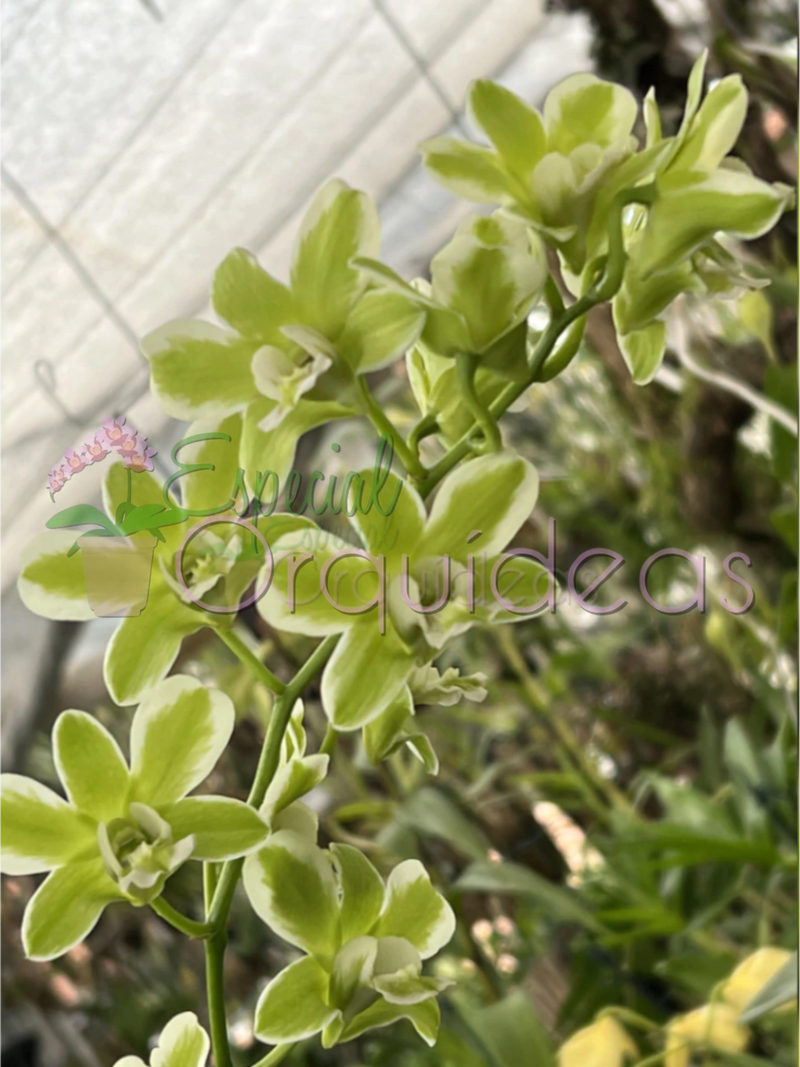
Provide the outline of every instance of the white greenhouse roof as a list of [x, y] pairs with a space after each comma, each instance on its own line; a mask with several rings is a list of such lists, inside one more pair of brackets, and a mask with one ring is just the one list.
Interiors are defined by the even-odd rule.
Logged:
[[[48, 469], [107, 415], [122, 412], [157, 445], [167, 421], [147, 395], [147, 368], [135, 339], [170, 317], [207, 313], [207, 291], [214, 269], [230, 248], [240, 244], [256, 252], [266, 268], [282, 277], [299, 217], [316, 188], [335, 174], [379, 199], [384, 230], [383, 257], [411, 276], [445, 238], [463, 207], [420, 173], [416, 143], [459, 122], [466, 89], [474, 77], [494, 76], [534, 102], [565, 75], [589, 68], [590, 30], [581, 17], [546, 16], [539, 0], [119, 0], [5, 0], [3, 7], [3, 158], [2, 181], [3, 380], [2, 401], [3, 589], [16, 577], [21, 551], [54, 510], [44, 487]], [[88, 470], [61, 492], [58, 505], [89, 502], [100, 472]]]

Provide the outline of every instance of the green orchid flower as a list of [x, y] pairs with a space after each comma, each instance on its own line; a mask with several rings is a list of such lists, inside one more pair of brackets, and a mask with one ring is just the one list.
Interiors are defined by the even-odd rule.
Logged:
[[307, 954], [272, 978], [259, 999], [255, 1014], [255, 1036], [270, 1045], [294, 1042], [321, 1032], [325, 1048], [404, 1018], [409, 1019], [419, 1035], [430, 1045], [435, 1043], [440, 1018], [436, 995], [451, 983], [422, 975], [422, 964], [449, 942], [455, 930], [455, 917], [446, 900], [433, 887], [423, 866], [416, 860], [405, 861], [392, 871], [386, 883], [365, 856], [351, 845], [335, 844], [324, 851], [305, 835], [291, 830], [281, 830], [271, 835], [265, 847], [245, 859], [243, 877], [245, 890], [256, 913], [284, 939]]
[[184, 1012], [174, 1017], [166, 1024], [161, 1032], [157, 1046], [152, 1051], [147, 1064], [137, 1056], [133, 1055], [126, 1056], [116, 1061], [114, 1067], [203, 1067], [207, 1062], [210, 1045], [208, 1036], [193, 1012]]
[[249, 479], [268, 455], [270, 466], [282, 480], [291, 468], [298, 439], [307, 431], [330, 421], [362, 412], [362, 400], [356, 387], [358, 376], [381, 368], [404, 355], [420, 335], [425, 312], [398, 293], [370, 292], [364, 275], [350, 264], [353, 256], [377, 256], [381, 232], [376, 209], [368, 196], [334, 179], [321, 189], [306, 212], [295, 245], [289, 286], [268, 274], [248, 251], [236, 249], [229, 254], [215, 273], [211, 297], [212, 307], [228, 328], [193, 320], [172, 320], [146, 336], [140, 347], [150, 363], [153, 392], [166, 412], [185, 420], [218, 419], [240, 412], [245, 422], [240, 455]]
[[121, 900], [140, 907], [157, 899], [170, 875], [187, 860], [215, 861], [244, 855], [263, 843], [269, 829], [256, 811], [236, 799], [218, 796], [186, 796], [208, 776], [229, 741], [235, 722], [234, 705], [225, 695], [179, 674], [153, 687], [132, 716], [129, 766], [112, 735], [95, 719], [82, 711], [67, 710], [58, 717], [53, 732], [53, 759], [68, 800], [34, 780], [13, 773], [0, 776], [3, 833], [0, 871], [13, 875], [51, 872], [27, 904], [22, 925], [23, 944], [28, 958], [43, 960], [61, 956], [90, 933], [107, 904]]
[[[183, 639], [205, 627], [223, 630], [232, 627], [236, 613], [222, 610], [236, 605], [262, 565], [264, 557], [253, 554], [251, 537], [241, 527], [223, 523], [198, 534], [187, 546], [182, 568], [188, 592], [176, 579], [176, 555], [190, 525], [200, 521], [193, 516], [182, 523], [162, 528], [164, 540], [156, 545], [146, 606], [138, 616], [123, 618], [105, 651], [104, 678], [112, 699], [119, 705], [136, 704], [149, 687], [165, 678], [178, 655]], [[43, 532], [24, 552], [18, 586], [23, 603], [32, 611], [49, 619], [85, 621], [96, 617], [89, 604], [82, 554], [69, 555], [75, 536], [67, 531]], [[232, 497], [244, 429], [241, 415], [234, 415], [218, 423], [196, 423], [190, 427], [190, 435], [206, 432], [224, 433], [232, 440], [214, 439], [193, 445], [192, 459], [199, 465], [213, 464], [214, 470], [191, 471], [178, 479], [182, 506], [195, 516], [218, 511], [220, 519], [236, 519]], [[106, 510], [112, 515], [126, 498], [127, 483], [124, 469], [118, 463], [109, 468], [102, 488]], [[137, 498], [143, 504], [164, 504], [162, 485], [148, 472], [137, 475]], [[217, 611], [204, 610], [196, 601], [215, 606]]]
[[426, 314], [421, 332], [422, 344], [439, 356], [451, 359], [461, 354], [478, 356], [482, 365], [505, 377], [513, 378], [522, 373], [526, 364], [526, 319], [531, 309], [540, 299], [548, 273], [544, 245], [524, 224], [496, 212], [490, 216], [469, 216], [459, 225], [453, 238], [431, 261], [431, 284], [419, 279], [411, 286], [379, 261], [362, 256], [353, 261], [375, 285], [384, 286], [384, 291], [417, 304]]
[[418, 728], [415, 718], [415, 705], [431, 705], [452, 706], [463, 698], [473, 702], [481, 702], [487, 697], [486, 676], [481, 673], [462, 677], [456, 667], [449, 667], [441, 674], [435, 666], [429, 664], [414, 671], [407, 685], [389, 707], [364, 726], [363, 735], [365, 751], [371, 762], [376, 765], [405, 746], [421, 761], [429, 774], [438, 774], [439, 761], [427, 735]]
[[[528, 605], [544, 569], [530, 559], [516, 558], [498, 571], [494, 582], [505, 603], [490, 592], [492, 572], [501, 553], [529, 516], [538, 496], [538, 475], [528, 462], [508, 450], [479, 457], [451, 473], [442, 483], [429, 515], [415, 490], [390, 473], [378, 488], [376, 505], [366, 514], [357, 511], [349, 517], [360, 542], [360, 548], [321, 530], [310, 519], [279, 517], [264, 525], [274, 557], [273, 582], [257, 608], [272, 627], [309, 636], [343, 634], [323, 673], [321, 690], [324, 709], [334, 727], [352, 731], [375, 719], [399, 697], [416, 671], [437, 657], [447, 640], [478, 622], [511, 622], [526, 616], [512, 604], [512, 588], [519, 586]], [[361, 472], [360, 500], [373, 499], [374, 471]], [[469, 604], [467, 567], [471, 554], [476, 571], [474, 604]], [[450, 562], [449, 588], [443, 589], [442, 573], [445, 555]], [[383, 569], [385, 581], [379, 582], [378, 567]]]
[[279, 767], [268, 788], [259, 812], [271, 834], [284, 830], [291, 830], [317, 842], [318, 820], [316, 813], [301, 800], [325, 778], [329, 763], [328, 755], [319, 753], [306, 756], [306, 735], [303, 725], [304, 705], [302, 700], [298, 700], [293, 708], [287, 730], [282, 741]]
[[707, 54], [703, 53], [690, 74], [686, 108], [680, 128], [675, 138], [662, 139], [660, 118], [652, 89], [645, 102], [648, 148], [660, 152], [655, 169], [655, 200], [649, 208], [632, 209], [626, 229], [627, 264], [623, 284], [613, 302], [614, 320], [621, 349], [634, 379], [639, 385], [652, 381], [662, 361], [666, 340], [665, 311], [680, 294], [738, 295], [743, 289], [760, 287], [764, 282], [749, 278], [739, 262], [718, 240], [721, 232], [735, 239], [752, 240], [771, 230], [794, 196], [788, 187], [758, 180], [743, 162], [728, 155], [736, 143], [747, 112], [748, 94], [738, 74], [723, 78], [701, 99]]
[[523, 219], [561, 253], [572, 273], [580, 273], [590, 250], [592, 257], [604, 251], [598, 247], [587, 249], [587, 234], [594, 217], [598, 193], [639, 146], [631, 133], [637, 114], [636, 100], [628, 90], [588, 74], [576, 74], [564, 80], [548, 93], [541, 113], [504, 87], [482, 79], [472, 84], [468, 99], [472, 117], [491, 143], [491, 148], [471, 144], [448, 137], [437, 137], [420, 145], [425, 167], [437, 182], [464, 199], [485, 203], [498, 203]]

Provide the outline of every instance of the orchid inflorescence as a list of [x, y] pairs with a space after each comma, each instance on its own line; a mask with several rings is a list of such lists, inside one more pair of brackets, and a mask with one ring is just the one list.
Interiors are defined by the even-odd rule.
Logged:
[[105, 418], [101, 427], [92, 435], [88, 436], [78, 450], [67, 449], [62, 460], [49, 471], [47, 487], [51, 496], [60, 491], [73, 475], [78, 474], [88, 466], [101, 462], [112, 452], [121, 456], [124, 466], [134, 472], [153, 471], [153, 457], [158, 453], [148, 446], [147, 438], [126, 424], [125, 416]]
[[[32, 958], [55, 959], [88, 934], [108, 903], [150, 906], [180, 931], [206, 941], [211, 1046], [216, 1067], [232, 1067], [225, 1014], [223, 951], [230, 910], [241, 877], [250, 906], [272, 933], [301, 953], [271, 977], [255, 1005], [254, 1035], [284, 1052], [317, 1034], [325, 1048], [403, 1019], [430, 1045], [436, 1040], [444, 978], [422, 968], [454, 935], [457, 917], [416, 856], [407, 853], [392, 867], [376, 842], [374, 863], [351, 844], [319, 844], [316, 805], [304, 802], [328, 775], [330, 738], [355, 733], [373, 764], [410, 754], [435, 775], [438, 759], [416, 716], [416, 707], [484, 699], [486, 678], [451, 667], [453, 642], [473, 626], [515, 623], [535, 612], [504, 599], [502, 609], [475, 598], [473, 563], [480, 555], [493, 582], [505, 558], [520, 556], [506, 574], [534, 589], [543, 571], [528, 549], [505, 550], [529, 519], [539, 492], [539, 474], [503, 437], [498, 421], [526, 392], [557, 377], [578, 354], [588, 312], [609, 304], [621, 351], [636, 384], [651, 382], [665, 357], [667, 318], [678, 298], [736, 298], [763, 281], [744, 270], [728, 245], [765, 234], [789, 206], [791, 190], [762, 181], [729, 154], [744, 120], [748, 97], [739, 77], [725, 78], [703, 98], [704, 56], [691, 73], [683, 122], [675, 136], [665, 136], [653, 95], [643, 101], [644, 145], [632, 133], [639, 105], [626, 89], [585, 74], [568, 79], [548, 95], [541, 114], [501, 86], [478, 81], [470, 92], [470, 109], [491, 147], [440, 137], [423, 146], [426, 169], [455, 194], [497, 209], [465, 219], [430, 264], [430, 280], [405, 281], [379, 260], [378, 212], [368, 196], [334, 179], [318, 193], [299, 228], [288, 285], [271, 276], [245, 249], [231, 251], [214, 276], [210, 301], [221, 324], [182, 319], [169, 322], [142, 339], [154, 396], [169, 416], [190, 421], [191, 463], [180, 465], [180, 505], [152, 475], [154, 450], [121, 418], [105, 420], [101, 429], [49, 473], [52, 494], [74, 474], [116, 452], [103, 486], [107, 515], [87, 506], [67, 509], [27, 551], [18, 585], [29, 609], [51, 619], [91, 620], [85, 575], [70, 527], [95, 524], [88, 537], [157, 533], [149, 597], [142, 614], [123, 618], [106, 650], [104, 677], [111, 699], [133, 712], [128, 755], [88, 714], [65, 711], [54, 729], [54, 760], [67, 800], [33, 780], [9, 774], [3, 780], [3, 871], [49, 874], [26, 909], [22, 943]], [[369, 517], [344, 507], [354, 540], [339, 539], [294, 509], [264, 511], [258, 531], [275, 553], [274, 575], [244, 536], [230, 485], [259, 500], [267, 461], [278, 483], [290, 471], [299, 440], [316, 427], [363, 416], [391, 439], [409, 482], [387, 470], [381, 484], [392, 506]], [[226, 796], [186, 796], [209, 775], [235, 727], [233, 703], [217, 689], [170, 673], [185, 638], [205, 628], [216, 633], [273, 696], [267, 735], [247, 803]], [[252, 585], [266, 589], [256, 608], [272, 630], [321, 641], [288, 684], [279, 680], [234, 628], [240, 600]], [[366, 375], [403, 359], [420, 416], [406, 441], [371, 392]], [[151, 1066], [202, 1067], [210, 1042], [191, 1011], [166, 1025]], [[161, 896], [173, 872], [191, 860], [206, 864], [207, 897], [204, 921], [181, 916]], [[303, 695], [318, 674], [328, 733], [320, 751], [306, 756]], [[211, 534], [214, 554], [185, 544], [187, 517], [210, 516], [230, 530]], [[365, 600], [365, 561], [389, 577], [386, 604]], [[632, 1043], [614, 1021], [602, 1021], [601, 1036], [621, 1065]], [[463, 585], [440, 599], [435, 570], [450, 558]], [[584, 1062], [587, 1037], [576, 1034], [561, 1063]], [[320, 594], [336, 561], [337, 602]], [[369, 492], [378, 476], [366, 470], [352, 484]], [[680, 1038], [695, 1041], [696, 1023], [687, 1015]], [[296, 559], [297, 537], [319, 547]], [[133, 507], [130, 471], [139, 472]]]

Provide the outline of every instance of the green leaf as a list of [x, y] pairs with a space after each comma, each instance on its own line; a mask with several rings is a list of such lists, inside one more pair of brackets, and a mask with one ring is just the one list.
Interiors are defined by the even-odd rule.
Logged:
[[440, 790], [433, 787], [423, 787], [404, 802], [397, 812], [397, 821], [426, 836], [437, 838], [444, 841], [459, 853], [475, 860], [484, 860], [490, 848], [490, 843], [479, 827], [464, 814], [459, 807]]
[[568, 155], [575, 149], [587, 144], [595, 144], [605, 148], [626, 145], [637, 116], [637, 105], [634, 95], [621, 86], [601, 80], [590, 74], [576, 74], [564, 80], [548, 93], [544, 105], [544, 119], [547, 132], [549, 150]]
[[[339, 1042], [345, 1042], [353, 1039], [368, 1031], [384, 1027], [402, 1019], [408, 1019], [419, 1036], [431, 1047], [436, 1043], [440, 1020], [440, 1010], [435, 997], [421, 1002], [412, 1004], [392, 1004], [382, 999], [354, 1017], [344, 1029], [338, 1039]], [[331, 1046], [323, 1040], [323, 1047]]]
[[288, 942], [315, 956], [327, 967], [331, 966], [336, 947], [338, 928], [338, 892], [333, 870], [326, 853], [301, 835], [289, 830], [282, 830], [270, 836], [265, 846], [245, 860], [243, 874], [244, 886], [251, 904], [259, 917]]
[[446, 900], [432, 886], [427, 872], [419, 861], [412, 859], [403, 862], [393, 869], [387, 881], [385, 906], [373, 933], [378, 938], [393, 936], [404, 938], [416, 948], [423, 960], [431, 957], [450, 941], [455, 931], [455, 915]]
[[55, 620], [85, 621], [97, 618], [88, 603], [82, 557], [78, 554], [67, 556], [75, 540], [75, 534], [66, 532], [52, 532], [39, 535], [21, 553], [21, 572], [17, 583], [21, 600], [29, 610], [40, 616]]
[[[488, 557], [501, 553], [529, 516], [535, 505], [538, 495], [538, 476], [534, 467], [512, 451], [502, 451], [477, 458], [453, 471], [442, 483], [433, 504], [418, 551], [421, 557], [446, 555], [465, 564], [469, 553], [483, 553]], [[467, 545], [467, 537], [477, 528], [483, 535]]]
[[211, 299], [215, 312], [243, 337], [256, 340], [263, 344], [282, 344], [281, 326], [297, 321], [297, 311], [294, 299], [288, 287], [276, 280], [261, 267], [253, 254], [242, 248], [236, 248], [230, 252], [217, 269], [213, 281]]
[[0, 868], [4, 874], [17, 875], [41, 873], [63, 865], [77, 858], [93, 855], [96, 851], [96, 826], [94, 821], [81, 814], [53, 791], [32, 779], [16, 774], [3, 774], [0, 778], [0, 804], [2, 828]]
[[209, 323], [193, 320], [173, 320], [147, 335], [141, 342], [141, 350], [150, 363], [152, 391], [162, 408], [173, 417], [187, 420], [220, 418], [243, 409], [257, 394], [251, 370], [252, 357], [259, 345], [257, 341], [243, 339]]
[[180, 508], [168, 508], [163, 504], [145, 504], [127, 509], [121, 524], [122, 534], [131, 535], [146, 530], [156, 534], [162, 527], [184, 523], [188, 516], [187, 512]]
[[[191, 1012], [184, 1012], [172, 1018], [164, 1027], [159, 1037], [158, 1051], [151, 1054], [151, 1067], [205, 1067], [210, 1047], [209, 1039], [204, 1029], [200, 1026], [196, 1015]], [[118, 1067], [125, 1061], [119, 1061], [114, 1067]]]
[[204, 795], [180, 800], [173, 804], [161, 808], [160, 814], [171, 826], [174, 840], [180, 840], [190, 835], [194, 835], [195, 843], [192, 853], [192, 859], [206, 861], [223, 860], [246, 855], [263, 843], [268, 833], [268, 827], [259, 814], [251, 807], [241, 801], [226, 797]]
[[117, 743], [108, 731], [93, 717], [83, 712], [71, 710], [60, 714], [53, 729], [53, 752], [57, 771], [68, 796], [77, 809], [99, 821], [106, 822], [122, 814], [129, 786], [129, 773], [127, 764]]
[[798, 957], [796, 951], [785, 964], [747, 1005], [739, 1019], [739, 1023], [748, 1024], [785, 1005], [798, 998]]
[[154, 807], [179, 800], [204, 780], [210, 773], [226, 746], [234, 727], [235, 714], [232, 702], [223, 692], [205, 687], [193, 677], [176, 675], [151, 688], [143, 698], [134, 715], [131, 727], [132, 798]]
[[479, 203], [496, 203], [511, 200], [510, 182], [494, 152], [445, 136], [440, 136], [426, 141], [419, 145], [425, 168], [436, 181], [457, 196]]
[[118, 533], [115, 523], [97, 508], [92, 505], [80, 504], [65, 509], [50, 518], [46, 523], [47, 529], [60, 529], [83, 525], [95, 525], [103, 528], [113, 535]]
[[374, 371], [387, 366], [404, 355], [416, 342], [422, 332], [426, 316], [419, 303], [398, 292], [384, 289], [371, 291], [365, 294], [350, 314], [341, 337], [337, 343], [337, 349], [349, 365], [358, 372]]
[[349, 845], [334, 843], [329, 847], [337, 869], [342, 893], [340, 914], [342, 943], [346, 943], [352, 939], [368, 933], [377, 920], [384, 902], [385, 887], [381, 876], [363, 853]]
[[22, 940], [26, 955], [33, 960], [49, 960], [62, 955], [81, 941], [91, 932], [107, 904], [125, 897], [107, 873], [100, 857], [91, 860], [73, 861], [50, 874], [30, 900], [24, 914], [22, 928]]
[[460, 1009], [465, 1021], [477, 1036], [491, 1057], [491, 1067], [520, 1067], [524, 1064], [534, 1064], [538, 1067], [556, 1067], [556, 1062], [545, 1030], [538, 1018], [530, 1001], [522, 991], [516, 991], [504, 999], [492, 1005], [475, 1010]]
[[123, 619], [105, 650], [104, 678], [108, 691], [116, 704], [125, 705], [136, 703], [148, 689], [162, 680], [168, 672], [178, 655], [183, 638], [208, 625], [213, 625], [218, 617], [190, 608], [181, 602], [155, 567], [151, 576], [148, 603], [142, 614]]
[[291, 271], [292, 289], [300, 311], [300, 321], [332, 339], [340, 332], [351, 309], [363, 291], [365, 283], [358, 270], [350, 266], [350, 260], [357, 255], [375, 256], [379, 252], [380, 226], [375, 205], [366, 194], [352, 189], [339, 180], [331, 180], [322, 187], [307, 211], [298, 236]]
[[578, 923], [587, 929], [599, 932], [603, 929], [581, 902], [574, 892], [551, 882], [525, 867], [508, 862], [496, 863], [482, 861], [471, 864], [455, 883], [454, 888], [464, 892], [481, 892], [526, 896], [538, 902], [556, 920]]
[[261, 1040], [271, 1044], [292, 1043], [314, 1035], [324, 1028], [337, 1014], [337, 1010], [328, 1006], [326, 1002], [328, 993], [328, 975], [312, 957], [306, 957], [291, 964], [277, 975], [267, 986], [259, 998], [255, 1014], [255, 1034]]

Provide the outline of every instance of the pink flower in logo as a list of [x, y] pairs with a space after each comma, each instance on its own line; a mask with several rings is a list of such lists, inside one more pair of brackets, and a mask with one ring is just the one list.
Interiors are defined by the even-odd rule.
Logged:
[[108, 456], [110, 451], [110, 444], [104, 430], [99, 430], [95, 435], [86, 439], [80, 453], [87, 464], [99, 462]]
[[148, 447], [146, 438], [142, 435], [136, 436], [133, 450], [119, 450], [123, 460], [123, 465], [135, 473], [154, 470], [152, 459], [157, 453], [154, 449]]
[[125, 417], [122, 416], [116, 419], [110, 417], [103, 420], [103, 430], [110, 446], [118, 450], [124, 444], [136, 437], [136, 431], [133, 427], [125, 426]]
[[64, 459], [64, 466], [69, 470], [69, 476], [76, 474], [85, 469], [87, 464], [86, 460], [73, 449], [69, 449], [65, 452]]
[[48, 480], [47, 487], [51, 494], [58, 492], [68, 480], [69, 476], [61, 466], [56, 466], [48, 474]]

